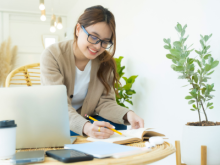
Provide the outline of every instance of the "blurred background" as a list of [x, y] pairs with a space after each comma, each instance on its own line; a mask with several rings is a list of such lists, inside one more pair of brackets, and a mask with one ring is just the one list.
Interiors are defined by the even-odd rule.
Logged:
[[[42, 51], [52, 43], [73, 39], [73, 30], [79, 17], [87, 7], [98, 5], [102, 5], [107, 8], [114, 14], [116, 21], [116, 25], [117, 47], [115, 57], [123, 56], [122, 65], [125, 65], [125, 76], [138, 75], [133, 87], [136, 92], [132, 99], [133, 106], [127, 105], [145, 120], [145, 127], [158, 129], [168, 137], [170, 141], [173, 145], [175, 140], [181, 140], [183, 125], [189, 122], [198, 121], [198, 113], [190, 110], [191, 106], [185, 98], [189, 91], [189, 86], [181, 87], [189, 83], [185, 80], [178, 79], [178, 74], [171, 69], [171, 60], [167, 59], [165, 55], [170, 52], [164, 48], [163, 38], [171, 38], [171, 42], [176, 41], [178, 37], [175, 27], [178, 22], [183, 25], [187, 24], [186, 33], [189, 37], [186, 43], [196, 49], [201, 51], [200, 38], [200, 34], [205, 35], [213, 34], [209, 42], [211, 52], [215, 60], [220, 60], [220, 12], [219, 8], [220, 4], [219, 0], [142, 0], [65, 0], [44, 0], [45, 13], [40, 11], [39, 6], [41, 1], [37, 0], [0, 0], [0, 43], [7, 40], [10, 36], [12, 46], [17, 45], [17, 59], [13, 68], [32, 63], [39, 62]], [[215, 88], [214, 109], [207, 111], [208, 117], [210, 121], [220, 121], [220, 89], [220, 65], [215, 70], [209, 83], [215, 83]], [[166, 158], [168, 164], [175, 164], [175, 159], [174, 154]], [[54, 26], [50, 19], [56, 16], [56, 22], [57, 26]], [[190, 56], [195, 57], [196, 53], [192, 52]], [[161, 162], [157, 162], [153, 164], [161, 164]], [[205, 119], [202, 113], [202, 119]], [[41, 9], [44, 8], [41, 4]]]

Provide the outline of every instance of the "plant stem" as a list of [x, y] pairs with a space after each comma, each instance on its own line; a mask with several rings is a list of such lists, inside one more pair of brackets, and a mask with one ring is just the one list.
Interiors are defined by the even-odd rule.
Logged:
[[[201, 122], [200, 109], [199, 111], [198, 104], [198, 99], [196, 97], [196, 101], [198, 110], [199, 119], [200, 125], [202, 125]], [[194, 88], [195, 90], [195, 88], [192, 82], [193, 89]], [[189, 78], [190, 80], [192, 79], [190, 78]]]
[[208, 123], [208, 119], [203, 105], [202, 101], [201, 100], [200, 103], [202, 106], [203, 111], [206, 119], [207, 124]]
[[197, 106], [198, 110], [199, 120], [200, 126], [201, 124], [201, 120], [200, 111], [198, 107], [198, 100], [196, 99]]

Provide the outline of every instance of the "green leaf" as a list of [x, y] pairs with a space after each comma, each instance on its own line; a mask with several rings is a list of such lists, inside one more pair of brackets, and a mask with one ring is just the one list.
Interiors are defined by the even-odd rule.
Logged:
[[195, 50], [195, 51], [197, 54], [202, 55], [202, 52]]
[[200, 42], [202, 46], [203, 50], [205, 46], [203, 40], [200, 40]]
[[127, 81], [127, 83], [129, 83], [133, 84], [135, 81], [135, 79], [139, 76], [135, 75], [133, 76], [131, 76]]
[[206, 88], [202, 88], [202, 94], [205, 94]]
[[205, 66], [205, 71], [209, 71], [211, 69], [211, 65], [207, 64]]
[[127, 82], [127, 78], [126, 77], [122, 77], [125, 81], [126, 82]]
[[195, 60], [195, 62], [199, 65], [200, 69], [202, 66], [201, 62], [199, 60]]
[[168, 44], [169, 44], [165, 38], [164, 37], [163, 41]]
[[211, 68], [211, 69], [215, 68], [217, 65], [218, 67], [219, 61], [214, 61], [213, 63], [212, 61]]
[[164, 45], [164, 48], [167, 49], [171, 49], [171, 46], [169, 45]]
[[203, 57], [203, 58], [207, 60], [211, 55], [212, 54], [208, 54]]
[[131, 83], [128, 83], [122, 87], [126, 90], [129, 90], [132, 86], [132, 84]]
[[214, 71], [214, 70], [208, 73], [207, 74], [207, 75], [211, 75]]
[[195, 102], [195, 100], [191, 100], [187, 103], [190, 104], [191, 104]]
[[196, 105], [194, 104], [193, 103], [193, 108], [197, 109]]
[[184, 28], [181, 32], [181, 36], [182, 38], [185, 34], [185, 32]]
[[196, 75], [194, 75], [194, 80], [197, 84], [198, 80], [198, 76]]
[[187, 25], [188, 24], [184, 25], [183, 30], [185, 30], [187, 26]]
[[205, 42], [207, 42], [209, 38], [208, 34], [207, 36], [206, 34], [204, 37]]
[[169, 59], [176, 59], [176, 57], [175, 56], [171, 54], [167, 54], [166, 57]]
[[208, 107], [210, 106], [213, 105], [213, 103], [209, 103], [208, 101], [207, 106]]
[[179, 62], [180, 66], [183, 66], [186, 60], [184, 59], [180, 59]]
[[178, 32], [181, 32], [182, 30], [182, 25], [178, 23], [177, 26]]
[[133, 104], [133, 102], [127, 99], [125, 101], [131, 104], [132, 106]]
[[172, 43], [174, 44], [173, 45], [176, 47], [177, 47], [181, 48], [182, 44], [180, 43], [182, 42], [176, 41]]
[[176, 49], [170, 49], [170, 53], [173, 55], [178, 56], [180, 56], [180, 51]]
[[192, 99], [194, 97], [190, 96], [186, 96], [185, 99]]
[[212, 36], [212, 34], [210, 34], [209, 37], [210, 39]]
[[184, 69], [184, 67], [182, 66], [177, 66], [175, 67], [176, 71], [183, 71]]
[[209, 106], [209, 109], [213, 109], [214, 107], [215, 106], [211, 106], [210, 108]]
[[132, 89], [126, 91], [126, 93], [127, 95], [131, 95], [136, 94], [135, 90], [130, 90]]
[[187, 63], [192, 64], [194, 61], [195, 60], [191, 58], [187, 58]]
[[197, 109], [190, 109], [191, 111], [195, 111]]
[[175, 72], [176, 70], [176, 65], [172, 64], [171, 67]]

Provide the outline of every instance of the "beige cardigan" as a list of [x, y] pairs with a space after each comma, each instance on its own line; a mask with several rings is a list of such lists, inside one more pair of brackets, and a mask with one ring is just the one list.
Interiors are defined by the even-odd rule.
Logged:
[[92, 115], [97, 114], [104, 118], [116, 123], [123, 124], [129, 124], [123, 120], [123, 116], [130, 110], [120, 106], [116, 103], [114, 89], [111, 90], [107, 96], [104, 86], [98, 78], [97, 73], [100, 64], [98, 58], [92, 60], [92, 64], [90, 76], [90, 81], [87, 94], [83, 103], [82, 107], [78, 110], [74, 109], [71, 104], [71, 99], [73, 96], [75, 77], [75, 60], [73, 52], [73, 40], [69, 40], [54, 44], [49, 47], [43, 51], [40, 62], [41, 64], [41, 81], [42, 85], [55, 85], [64, 84], [67, 89], [68, 106], [69, 120], [70, 130], [79, 134], [83, 136], [83, 128], [85, 123], [89, 121], [84, 118], [85, 114]]

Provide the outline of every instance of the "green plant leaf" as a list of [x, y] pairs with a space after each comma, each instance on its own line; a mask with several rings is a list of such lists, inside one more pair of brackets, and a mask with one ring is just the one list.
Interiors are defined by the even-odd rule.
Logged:
[[208, 54], [203, 57], [203, 58], [207, 60], [211, 55], [212, 54]]
[[205, 42], [207, 42], [209, 38], [208, 34], [207, 36], [206, 34], [204, 37]]
[[176, 49], [170, 49], [170, 53], [175, 56], [178, 57], [180, 56], [180, 51]]
[[180, 43], [182, 42], [176, 41], [172, 43], [174, 44], [173, 45], [176, 47], [177, 47], [181, 48], [182, 44]]
[[136, 81], [134, 80], [139, 76], [135, 75], [133, 76], [132, 76], [129, 78], [128, 78], [127, 82], [132, 84]]
[[196, 109], [189, 109], [192, 111], [196, 111]]
[[183, 28], [181, 32], [181, 36], [182, 38], [185, 34], [185, 30]]
[[195, 51], [197, 54], [202, 55], [202, 52], [195, 50]]
[[210, 106], [213, 105], [213, 103], [209, 103], [208, 101], [207, 106], [208, 107]]
[[200, 69], [202, 66], [201, 62], [199, 60], [195, 60], [195, 62], [199, 65]]
[[202, 88], [202, 94], [205, 94], [206, 88]]
[[209, 106], [209, 109], [213, 109], [214, 107], [215, 106], [211, 106], [210, 108]]
[[191, 105], [193, 106], [193, 108], [197, 109], [196, 105], [195, 104]]
[[211, 68], [211, 69], [215, 68], [217, 65], [218, 67], [219, 61], [214, 61], [213, 63], [212, 61]]
[[128, 79], [126, 77], [122, 77], [125, 81], [126, 83]]
[[127, 99], [125, 101], [131, 104], [132, 106], [133, 104], [133, 102]]
[[205, 71], [207, 71], [207, 72], [211, 69], [211, 65], [207, 64], [205, 66]]
[[208, 73], [207, 74], [207, 75], [211, 75], [214, 71], [214, 70]]
[[177, 66], [175, 67], [176, 71], [183, 71], [184, 69], [184, 67], [182, 66]]
[[195, 100], [191, 100], [187, 103], [190, 104], [191, 104], [195, 102]]
[[186, 96], [185, 99], [192, 99], [194, 97], [190, 96]]
[[171, 46], [169, 45], [164, 45], [164, 48], [167, 49], [171, 49]]
[[166, 57], [169, 59], [176, 59], [176, 56], [175, 56], [171, 54], [167, 54]]
[[165, 38], [164, 37], [163, 41], [168, 44], [169, 44]]
[[178, 23], [177, 26], [178, 32], [181, 32], [182, 30], [182, 25]]
[[196, 75], [194, 75], [194, 80], [197, 84], [198, 82], [198, 76]]
[[205, 46], [203, 40], [200, 40], [200, 42], [202, 46], [203, 50]]
[[132, 95], [137, 93], [136, 92], [135, 90], [130, 90], [132, 89], [126, 91], [127, 96], [128, 95]]
[[132, 86], [132, 84], [131, 83], [128, 83], [122, 87], [126, 90], [129, 90]]

